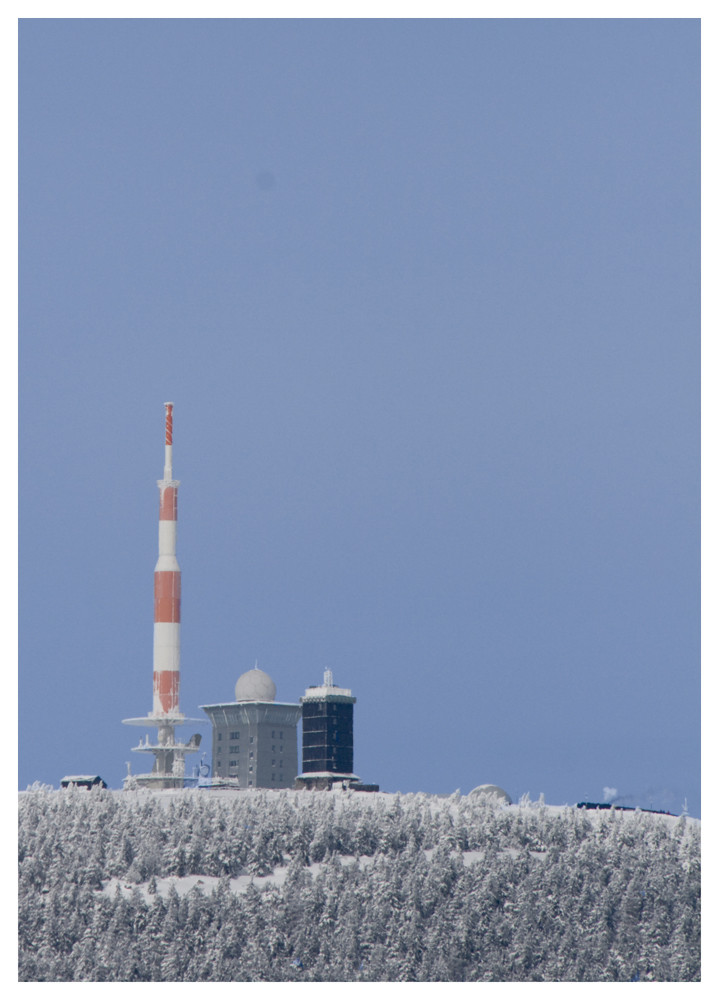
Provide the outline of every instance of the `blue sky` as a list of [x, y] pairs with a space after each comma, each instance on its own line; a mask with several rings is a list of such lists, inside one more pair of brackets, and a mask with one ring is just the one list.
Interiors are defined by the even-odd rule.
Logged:
[[275, 679], [280, 700], [295, 701], [329, 667], [355, 694], [355, 771], [386, 790], [448, 792], [490, 782], [555, 803], [601, 798], [606, 785], [628, 802], [699, 813], [699, 22], [695, 20], [34, 20], [20, 24], [20, 788], [35, 780], [56, 784], [64, 773], [95, 772], [119, 787], [137, 732], [119, 722], [151, 708], [152, 578], [157, 542], [157, 480], [163, 473], [163, 401], [175, 401], [175, 471], [180, 481], [178, 556], [183, 573], [182, 708], [231, 699], [236, 678], [257, 661]]

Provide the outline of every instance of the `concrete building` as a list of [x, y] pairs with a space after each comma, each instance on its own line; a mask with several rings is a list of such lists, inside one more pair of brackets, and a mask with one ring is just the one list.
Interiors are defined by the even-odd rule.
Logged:
[[235, 701], [201, 706], [212, 722], [212, 783], [226, 783], [235, 787], [292, 788], [297, 774], [297, 726], [301, 713], [299, 704], [276, 702], [276, 686], [267, 674], [256, 667], [240, 676], [235, 687]]

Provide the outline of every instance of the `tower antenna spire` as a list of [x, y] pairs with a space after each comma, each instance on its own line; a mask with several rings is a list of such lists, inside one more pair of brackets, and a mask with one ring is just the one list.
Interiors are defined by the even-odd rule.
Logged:
[[160, 491], [158, 557], [154, 574], [154, 596], [155, 600], [153, 664], [153, 710], [154, 714], [179, 715], [180, 655], [180, 624], [181, 572], [176, 556], [177, 528], [177, 502], [179, 482], [172, 478], [173, 418], [173, 402], [165, 402], [165, 453], [164, 476], [157, 484]]
[[172, 481], [172, 456], [173, 434], [173, 414], [174, 402], [165, 402], [165, 455], [164, 480], [168, 481]]

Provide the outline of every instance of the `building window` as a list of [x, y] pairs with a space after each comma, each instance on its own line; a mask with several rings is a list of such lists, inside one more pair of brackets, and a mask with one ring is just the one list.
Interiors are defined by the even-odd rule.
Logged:
[[276, 752], [276, 746], [274, 745], [272, 745], [272, 752]]
[[217, 739], [218, 741], [222, 739], [222, 732], [218, 732], [217, 737]]
[[239, 739], [240, 735], [239, 731], [235, 731], [237, 732], [231, 732], [229, 738], [232, 739]]
[[250, 736], [249, 738], [249, 742], [250, 744], [254, 743], [254, 736]]
[[252, 759], [254, 758], [254, 754], [253, 751], [250, 751], [249, 754], [249, 758]]
[[252, 786], [253, 783], [251, 779], [248, 781], [248, 785], [251, 786]]
[[240, 749], [239, 745], [232, 745], [234, 746], [230, 746], [229, 752], [232, 753], [239, 753]]
[[281, 740], [283, 739], [283, 735], [281, 730], [279, 733], [279, 739]]
[[248, 770], [250, 774], [251, 773], [253, 772], [253, 766], [249, 766]]
[[230, 760], [229, 762], [229, 766], [232, 767], [237, 767], [237, 760]]

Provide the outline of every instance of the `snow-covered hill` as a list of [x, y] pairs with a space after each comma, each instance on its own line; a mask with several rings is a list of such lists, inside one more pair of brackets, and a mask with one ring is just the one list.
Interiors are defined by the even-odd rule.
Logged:
[[699, 821], [630, 811], [587, 811], [534, 803], [506, 806], [484, 797], [254, 791], [116, 792], [37, 791], [20, 794], [20, 980], [163, 981], [398, 981], [695, 980], [699, 978]]

